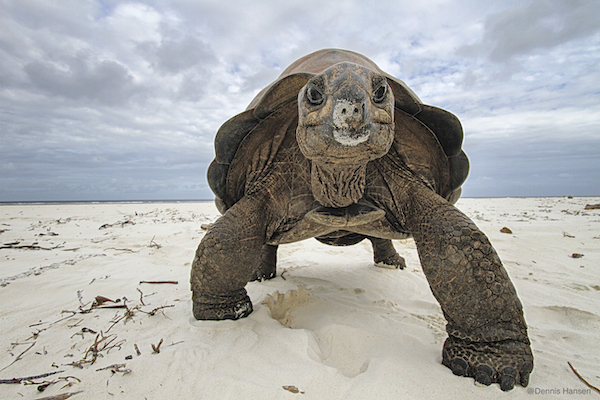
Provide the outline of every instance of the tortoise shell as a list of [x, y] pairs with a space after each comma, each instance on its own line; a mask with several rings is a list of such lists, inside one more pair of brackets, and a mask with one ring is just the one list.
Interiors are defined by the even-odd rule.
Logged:
[[[462, 150], [463, 132], [459, 119], [451, 113], [439, 108], [423, 104], [413, 91], [402, 81], [382, 71], [374, 62], [362, 55], [350, 51], [334, 49], [324, 49], [300, 58], [283, 71], [278, 79], [259, 92], [244, 112], [235, 116], [223, 124], [218, 131], [215, 140], [215, 158], [208, 170], [208, 183], [215, 195], [215, 202], [220, 212], [224, 213], [243, 196], [243, 191], [238, 190], [230, 181], [241, 179], [230, 171], [230, 166], [243, 152], [252, 151], [240, 144], [253, 130], [268, 129], [266, 125], [273, 126], [280, 118], [282, 124], [290, 124], [290, 121], [297, 121], [298, 109], [292, 105], [297, 103], [298, 94], [311, 77], [340, 62], [351, 62], [373, 70], [385, 76], [393, 92], [395, 101], [396, 138], [399, 142], [398, 149], [408, 166], [418, 174], [426, 170], [433, 157], [446, 159], [434, 160], [448, 170], [437, 174], [436, 179], [444, 181], [431, 186], [437, 193], [454, 204], [461, 195], [461, 186], [466, 179], [469, 169], [468, 159]], [[404, 125], [409, 126], [412, 137], [409, 144], [404, 143], [405, 138], [399, 136], [405, 134]], [[272, 152], [275, 153], [282, 141], [274, 139]], [[270, 140], [268, 135], [262, 134], [260, 140]], [[421, 155], [430, 154], [430, 159]]]

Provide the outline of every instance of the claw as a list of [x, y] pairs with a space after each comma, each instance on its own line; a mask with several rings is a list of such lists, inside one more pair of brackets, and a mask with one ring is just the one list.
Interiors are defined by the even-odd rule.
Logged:
[[452, 366], [451, 368], [454, 375], [461, 376], [466, 376], [467, 374], [468, 364], [463, 360], [458, 358], [453, 360], [451, 364]]
[[526, 387], [528, 385], [529, 381], [529, 373], [525, 374], [521, 374], [520, 378], [520, 382], [521, 386]]
[[513, 389], [519, 374], [514, 368], [508, 367], [501, 371], [500, 375], [501, 377], [499, 381], [501, 389], [504, 391], [508, 391]]
[[500, 377], [500, 387], [502, 391], [508, 391], [513, 389], [515, 384], [515, 378], [511, 376], [505, 376], [507, 375]]
[[492, 382], [493, 371], [492, 368], [486, 365], [482, 365], [478, 367], [477, 368], [477, 372], [476, 372], [474, 377], [476, 381], [484, 385], [489, 386]]

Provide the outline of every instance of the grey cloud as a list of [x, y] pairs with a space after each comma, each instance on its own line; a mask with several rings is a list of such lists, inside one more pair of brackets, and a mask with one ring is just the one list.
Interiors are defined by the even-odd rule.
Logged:
[[520, 7], [499, 12], [488, 16], [485, 21], [485, 34], [481, 41], [473, 45], [463, 46], [458, 53], [467, 54], [487, 53], [492, 61], [499, 62], [505, 62], [514, 57], [530, 53], [535, 50], [554, 47], [574, 40], [591, 36], [600, 30], [600, 3], [596, 1], [578, 0], [534, 0], [528, 4]]
[[182, 40], [177, 40], [165, 38], [158, 44], [154, 42], [146, 42], [139, 45], [140, 52], [162, 73], [175, 74], [190, 68], [197, 66], [208, 67], [216, 63], [217, 59], [211, 47], [197, 38], [187, 35]]
[[596, 89], [600, 75], [595, 22], [597, 2], [555, 0], [486, 2], [467, 0], [420, 2], [412, 0], [382, 1], [377, 8], [356, 0], [349, 0], [342, 6], [317, 0], [264, 1], [232, 5], [228, 2], [145, 0], [126, 3], [110, 0], [52, 2], [31, 0], [27, 2], [9, 1], [0, 18], [0, 200], [212, 198], [205, 179], [206, 168], [212, 159], [214, 134], [223, 122], [243, 110], [254, 95], [297, 58], [324, 47], [339, 47], [361, 52], [404, 81], [427, 103], [456, 112], [466, 131], [465, 147], [472, 162], [471, 175], [464, 187], [466, 196], [562, 194], [566, 187], [573, 196], [600, 185], [590, 172], [598, 170], [598, 132], [600, 125], [599, 97]]
[[94, 64], [84, 59], [72, 57], [66, 60], [64, 68], [60, 68], [54, 63], [39, 61], [33, 61], [24, 66], [24, 70], [33, 84], [38, 88], [53, 96], [60, 96], [72, 99], [85, 99], [94, 100], [104, 104], [119, 105], [126, 101], [139, 90], [134, 81], [132, 76], [124, 66], [115, 61], [105, 60]]

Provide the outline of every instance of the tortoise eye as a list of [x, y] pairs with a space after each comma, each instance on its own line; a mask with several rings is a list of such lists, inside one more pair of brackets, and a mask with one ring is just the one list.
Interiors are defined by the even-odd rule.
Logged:
[[320, 105], [323, 101], [323, 95], [319, 90], [319, 89], [312, 85], [308, 87], [306, 92], [306, 96], [309, 102], [313, 105]]
[[373, 96], [372, 97], [374, 102], [379, 103], [383, 102], [386, 96], [387, 90], [387, 86], [384, 82], [373, 92]]

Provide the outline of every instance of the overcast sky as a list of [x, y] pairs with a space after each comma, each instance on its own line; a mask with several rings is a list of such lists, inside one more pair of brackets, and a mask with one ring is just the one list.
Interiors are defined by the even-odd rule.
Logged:
[[225, 121], [244, 109], [257, 92], [273, 80], [295, 59], [322, 48], [335, 47], [360, 52], [375, 61], [381, 68], [407, 83], [425, 103], [444, 108], [459, 116], [465, 131], [464, 148], [471, 161], [470, 175], [462, 189], [465, 197], [600, 195], [600, 0], [419, 0], [370, 1], [366, 0], [177, 1], [23, 0], [0, 0], [0, 201], [89, 200], [213, 199], [206, 182], [206, 168], [214, 156], [213, 141], [216, 130]]

